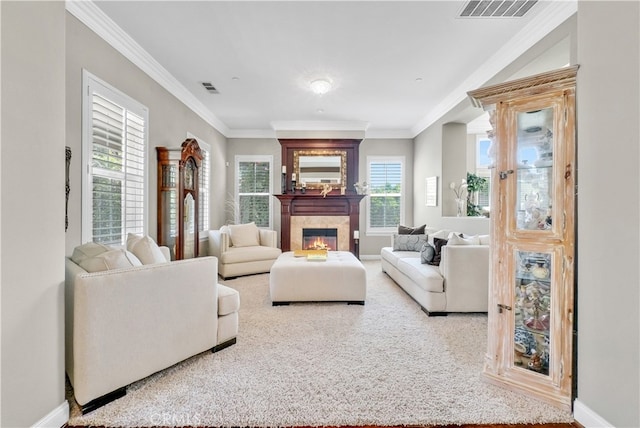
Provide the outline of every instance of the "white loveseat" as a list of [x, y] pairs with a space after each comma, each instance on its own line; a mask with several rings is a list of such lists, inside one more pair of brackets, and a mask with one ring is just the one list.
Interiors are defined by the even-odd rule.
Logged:
[[[392, 246], [382, 248], [381, 253], [382, 270], [386, 273], [418, 303], [428, 315], [443, 315], [450, 312], [487, 312], [488, 306], [489, 250], [488, 237], [478, 238], [479, 245], [444, 245], [441, 249], [441, 260], [439, 266], [422, 263], [420, 251], [407, 251], [395, 250], [392, 237]], [[427, 231], [439, 236], [450, 236], [450, 231]]]
[[[239, 295], [235, 290], [217, 283], [217, 261], [214, 256], [170, 262], [168, 248], [157, 247], [165, 258], [164, 262], [125, 267], [133, 257], [123, 249], [103, 253], [114, 253], [120, 259], [90, 255], [79, 261], [76, 250], [71, 258], [66, 258], [66, 369], [76, 399], [84, 414], [126, 394], [126, 386], [194, 355], [209, 350], [217, 351], [235, 343], [238, 330]], [[83, 267], [92, 266], [104, 262], [109, 270], [87, 272]]]

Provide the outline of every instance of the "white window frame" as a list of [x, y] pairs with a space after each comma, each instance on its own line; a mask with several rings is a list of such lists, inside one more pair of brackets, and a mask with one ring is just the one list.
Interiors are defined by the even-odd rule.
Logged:
[[[480, 148], [480, 143], [483, 141], [489, 141], [489, 144], [491, 144], [491, 140], [487, 136], [480, 134], [476, 134], [476, 153], [475, 168], [474, 173], [479, 176], [487, 179], [488, 185], [489, 187], [487, 195], [488, 202], [486, 206], [480, 206], [486, 208], [490, 208], [491, 198], [491, 175], [490, 171], [492, 166], [488, 164], [481, 164], [480, 159], [482, 158], [482, 154]], [[478, 197], [480, 195], [475, 195]]]
[[[236, 155], [234, 159], [235, 174], [234, 187], [234, 215], [235, 219], [240, 219], [239, 208], [240, 205], [239, 200], [239, 181], [240, 171], [239, 166], [241, 162], [269, 162], [269, 185], [268, 194], [272, 196], [274, 182], [273, 178], [274, 174], [273, 165], [273, 155]], [[269, 196], [269, 222], [268, 229], [273, 229], [273, 198]]]
[[[148, 234], [149, 201], [148, 180], [149, 159], [148, 154], [149, 149], [148, 145], [149, 111], [147, 107], [87, 71], [83, 69], [82, 80], [82, 157], [82, 213], [81, 242], [88, 242], [93, 241], [93, 191], [92, 158], [93, 154], [92, 121], [92, 114], [93, 94], [97, 93], [110, 101], [143, 118], [145, 124], [143, 158], [143, 199], [142, 230], [136, 229], [136, 233]], [[123, 221], [121, 244], [126, 243], [126, 236], [129, 231]]]
[[200, 177], [199, 188], [199, 211], [199, 224], [200, 240], [206, 239], [206, 233], [202, 233], [209, 230], [210, 218], [210, 201], [211, 197], [210, 193], [211, 189], [210, 185], [211, 173], [211, 146], [206, 142], [200, 138], [189, 132], [187, 134], [187, 138], [192, 138], [196, 140], [203, 154], [203, 158], [199, 173]]
[[366, 160], [367, 174], [367, 181], [369, 184], [369, 194], [366, 200], [366, 235], [371, 236], [388, 236], [397, 231], [397, 224], [393, 227], [371, 227], [371, 197], [372, 199], [371, 185], [372, 181], [371, 176], [371, 164], [375, 162], [394, 163], [401, 163], [401, 182], [400, 205], [400, 223], [405, 224], [406, 191], [407, 187], [406, 178], [406, 160], [405, 156], [367, 156]]

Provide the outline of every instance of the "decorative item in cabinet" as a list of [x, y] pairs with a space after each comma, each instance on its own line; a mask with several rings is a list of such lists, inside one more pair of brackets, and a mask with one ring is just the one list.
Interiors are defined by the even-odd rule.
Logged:
[[488, 346], [483, 373], [485, 379], [498, 385], [539, 398], [570, 411], [575, 387], [573, 372], [574, 353], [573, 340], [574, 335], [575, 191], [575, 83], [578, 66], [566, 68], [469, 92], [473, 103], [489, 111], [493, 128], [496, 162], [492, 174], [492, 191], [490, 295], [488, 318], [489, 331]]
[[179, 148], [173, 148], [157, 147], [158, 171], [158, 225], [157, 236], [158, 244], [169, 247], [172, 260], [198, 257], [199, 227], [199, 170], [202, 160], [202, 153], [195, 139], [186, 139]]

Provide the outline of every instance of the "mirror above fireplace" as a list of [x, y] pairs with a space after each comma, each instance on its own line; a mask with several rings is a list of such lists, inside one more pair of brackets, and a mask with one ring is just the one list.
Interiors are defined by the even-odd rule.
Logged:
[[300, 184], [304, 183], [308, 189], [321, 188], [324, 184], [328, 184], [335, 188], [339, 188], [346, 185], [347, 181], [347, 156], [346, 151], [342, 150], [294, 150], [293, 155], [293, 170], [296, 175], [297, 180]]
[[[359, 172], [359, 149], [360, 139], [279, 139], [282, 150], [282, 164], [285, 175], [283, 179], [288, 188], [290, 183], [295, 182], [298, 189], [305, 183], [305, 187], [314, 191], [305, 194], [316, 194], [315, 190], [320, 192], [326, 184], [339, 194], [355, 194], [354, 183], [360, 181]], [[345, 193], [339, 191], [344, 187]]]

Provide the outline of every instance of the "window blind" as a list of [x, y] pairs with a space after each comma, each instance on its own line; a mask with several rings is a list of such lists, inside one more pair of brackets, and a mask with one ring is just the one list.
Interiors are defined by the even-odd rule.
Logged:
[[377, 229], [381, 231], [395, 229], [401, 222], [403, 200], [402, 195], [402, 191], [403, 163], [400, 161], [388, 160], [369, 161], [369, 183], [370, 195], [368, 199], [368, 227], [373, 230]]
[[204, 231], [209, 230], [209, 205], [210, 183], [210, 153], [208, 144], [202, 142], [198, 140], [203, 156], [199, 173], [200, 182], [199, 185], [199, 197], [200, 195], [199, 207], [200, 231]]
[[[88, 164], [86, 181], [89, 185], [88, 192], [83, 194], [83, 198], [89, 199], [83, 207], [83, 239], [108, 244], [124, 244], [127, 233], [141, 234], [145, 232], [146, 209], [145, 202], [145, 185], [146, 173], [145, 169], [146, 137], [146, 108], [139, 106], [140, 115], [123, 105], [130, 101], [122, 94], [89, 77], [87, 84], [87, 100], [83, 122], [84, 133], [83, 150], [88, 154], [86, 159]], [[84, 236], [85, 231], [91, 236]], [[90, 214], [84, 212], [86, 207]]]
[[271, 228], [271, 160], [243, 160], [239, 159], [237, 166], [238, 175], [237, 188], [237, 212], [239, 223], [255, 222], [258, 227]]

